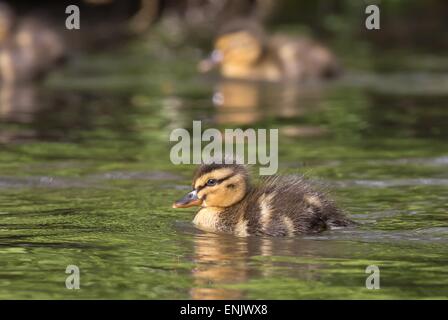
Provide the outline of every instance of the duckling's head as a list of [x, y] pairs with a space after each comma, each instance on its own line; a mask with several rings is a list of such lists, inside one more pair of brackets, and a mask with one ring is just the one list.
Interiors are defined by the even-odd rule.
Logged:
[[193, 190], [185, 196], [174, 203], [172, 208], [181, 208], [194, 206], [211, 207], [219, 207], [223, 208], [232, 206], [242, 200], [245, 196], [247, 192], [249, 183], [249, 177], [247, 169], [244, 165], [232, 164], [202, 164], [196, 171], [194, 175], [192, 184]]
[[247, 67], [255, 64], [259, 60], [263, 53], [264, 49], [261, 30], [256, 26], [249, 26], [237, 24], [236, 26], [232, 25], [227, 29], [224, 29], [220, 35], [218, 35], [214, 43], [214, 49], [208, 58], [200, 62], [198, 67], [200, 72], [207, 72], [218, 66], [231, 66]]
[[27, 52], [30, 56], [33, 55], [37, 67], [45, 68], [52, 65], [57, 62], [61, 61], [65, 54], [65, 45], [62, 37], [55, 28], [38, 19], [31, 17], [22, 19], [21, 25], [19, 26], [15, 36], [17, 45], [21, 49]]

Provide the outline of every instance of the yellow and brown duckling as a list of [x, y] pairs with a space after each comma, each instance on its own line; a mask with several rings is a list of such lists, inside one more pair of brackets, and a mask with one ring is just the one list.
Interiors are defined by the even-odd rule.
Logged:
[[340, 74], [341, 68], [334, 54], [325, 46], [307, 37], [294, 37], [282, 35], [265, 36], [258, 26], [249, 24], [236, 24], [225, 29], [215, 40], [214, 49], [209, 58], [200, 62], [198, 68], [200, 72], [207, 72], [218, 67], [220, 74], [226, 78], [247, 80], [274, 81], [294, 80], [299, 81], [316, 80], [335, 77]]
[[203, 164], [197, 170], [193, 179], [193, 190], [184, 197], [173, 204], [173, 208], [182, 208], [194, 206], [201, 206], [192, 222], [201, 229], [208, 231], [230, 233], [240, 236], [258, 235], [279, 236], [292, 236], [302, 234], [317, 233], [331, 228], [348, 226], [352, 224], [334, 204], [321, 193], [314, 190], [304, 178], [299, 176], [271, 176], [261, 181], [259, 185], [255, 186], [250, 183], [248, 170], [245, 166], [234, 164]]
[[65, 57], [66, 51], [64, 42], [60, 34], [43, 20], [33, 17], [28, 17], [20, 18], [16, 16], [11, 8], [6, 4], [2, 3], [0, 6], [0, 83], [5, 84], [14, 84], [28, 82], [35, 79], [44, 74]]

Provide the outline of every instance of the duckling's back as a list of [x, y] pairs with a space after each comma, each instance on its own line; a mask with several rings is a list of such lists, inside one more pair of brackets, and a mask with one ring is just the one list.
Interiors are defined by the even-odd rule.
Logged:
[[325, 46], [313, 40], [306, 37], [298, 37], [294, 38], [280, 34], [278, 34], [271, 37], [269, 45], [276, 52], [286, 78], [298, 80], [312, 80], [330, 78], [336, 77], [340, 74], [342, 69], [334, 54]]
[[345, 217], [339, 209], [323, 193], [315, 191], [309, 182], [302, 177], [298, 176], [272, 176], [262, 181], [259, 187], [254, 187], [247, 195], [245, 201], [245, 205], [243, 217], [247, 222], [247, 234], [264, 234], [272, 236], [292, 236], [298, 234], [302, 234], [317, 233], [335, 227], [341, 227], [350, 225], [351, 221]]

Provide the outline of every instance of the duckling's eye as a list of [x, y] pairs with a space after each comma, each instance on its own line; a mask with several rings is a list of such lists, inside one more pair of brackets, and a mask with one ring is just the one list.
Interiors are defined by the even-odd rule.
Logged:
[[207, 182], [207, 186], [212, 186], [216, 185], [217, 181], [216, 179], [209, 179]]

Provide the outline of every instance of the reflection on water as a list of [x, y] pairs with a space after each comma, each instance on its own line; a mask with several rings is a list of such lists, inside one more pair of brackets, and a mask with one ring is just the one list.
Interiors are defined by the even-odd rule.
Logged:
[[[248, 278], [248, 268], [246, 256], [247, 250], [247, 244], [244, 240], [230, 241], [225, 241], [222, 236], [213, 234], [207, 234], [207, 236], [195, 236], [194, 243], [194, 261], [197, 266], [192, 272], [194, 279], [194, 286], [191, 290], [190, 294], [192, 299], [242, 299], [242, 293], [238, 290], [233, 290], [219, 287], [226, 284], [245, 282]], [[219, 288], [213, 288], [215, 284]]]
[[217, 86], [216, 91], [213, 96], [213, 101], [215, 105], [219, 107], [218, 111], [216, 114], [215, 122], [219, 124], [227, 124], [232, 123], [240, 125], [246, 125], [254, 123], [260, 120], [261, 116], [259, 108], [260, 93], [258, 88], [255, 84], [246, 82], [247, 83], [241, 83], [223, 82]]
[[0, 86], [0, 119], [13, 122], [28, 123], [32, 122], [32, 114], [36, 112], [37, 107], [37, 101], [35, 86], [28, 84], [16, 85], [6, 83]]
[[[206, 233], [204, 234], [196, 234], [194, 238], [194, 256], [193, 260], [196, 266], [192, 271], [194, 279], [194, 287], [190, 290], [191, 299], [240, 299], [245, 298], [245, 291], [225, 287], [229, 285], [244, 283], [255, 277], [273, 277], [279, 264], [268, 260], [259, 262], [255, 268], [251, 259], [256, 256], [267, 257], [280, 254], [285, 255], [311, 258], [315, 243], [307, 241], [299, 241], [292, 239], [259, 238], [255, 237], [245, 238], [237, 238], [227, 235]], [[318, 265], [312, 264], [294, 266], [294, 270], [289, 270], [288, 273], [303, 280], [313, 280], [313, 271], [318, 270]]]
[[[215, 87], [212, 100], [214, 104], [217, 108], [214, 119], [214, 123], [221, 125], [238, 125], [246, 126], [255, 124], [265, 120], [270, 117], [284, 119], [295, 119], [300, 117], [307, 113], [313, 112], [317, 112], [322, 109], [320, 103], [323, 94], [321, 85], [308, 86], [307, 88], [301, 88], [295, 83], [274, 84], [232, 80], [221, 80]], [[284, 128], [283, 133], [297, 136], [310, 134], [313, 135], [319, 135], [323, 133], [323, 130], [316, 126], [305, 125], [297, 126], [290, 125]]]
[[[0, 88], [0, 122], [1, 126], [0, 139], [1, 143], [32, 141], [71, 141], [78, 140], [83, 133], [96, 127], [94, 123], [101, 117], [111, 116], [111, 124], [116, 130], [127, 132], [131, 131], [130, 125], [127, 119], [120, 116], [122, 110], [111, 110], [110, 105], [120, 101], [120, 97], [111, 98], [106, 96], [94, 98], [90, 95], [75, 91], [54, 92], [36, 84], [30, 83], [26, 84], [3, 84]], [[127, 137], [132, 140], [132, 132]]]
[[[258, 298], [282, 297], [287, 299], [304, 297], [333, 298], [349, 298], [355, 291], [358, 297], [368, 297], [369, 290], [363, 289], [365, 280], [364, 271], [367, 266], [374, 264], [387, 269], [383, 279], [387, 279], [388, 283], [382, 287], [383, 293], [387, 291], [386, 295], [371, 295], [370, 298], [388, 297], [388, 293], [393, 293], [401, 279], [407, 279], [408, 284], [416, 280], [417, 274], [426, 278], [419, 283], [431, 286], [430, 278], [436, 274], [423, 276], [424, 270], [431, 267], [438, 270], [443, 267], [443, 262], [436, 255], [445, 251], [444, 247], [447, 242], [447, 228], [430, 228], [426, 230], [385, 232], [368, 230], [364, 228], [327, 233], [320, 235], [292, 239], [251, 237], [247, 238], [236, 238], [226, 235], [203, 233], [194, 235], [193, 262], [195, 266], [192, 270], [193, 286], [189, 293], [191, 299], [242, 299], [251, 298], [250, 292], [256, 292]], [[431, 252], [426, 253], [428, 261], [424, 262], [415, 259], [415, 249], [419, 246], [429, 245]], [[448, 294], [448, 287], [434, 288], [434, 296], [442, 296]], [[403, 274], [405, 266], [413, 270], [414, 274]], [[271, 283], [271, 279], [283, 279], [278, 283]], [[273, 292], [263, 291], [263, 287], [272, 288]], [[367, 214], [365, 218], [374, 218], [374, 214]], [[339, 290], [342, 296], [335, 295]], [[392, 252], [396, 252], [395, 257], [391, 256]], [[320, 283], [327, 283], [322, 288]]]

